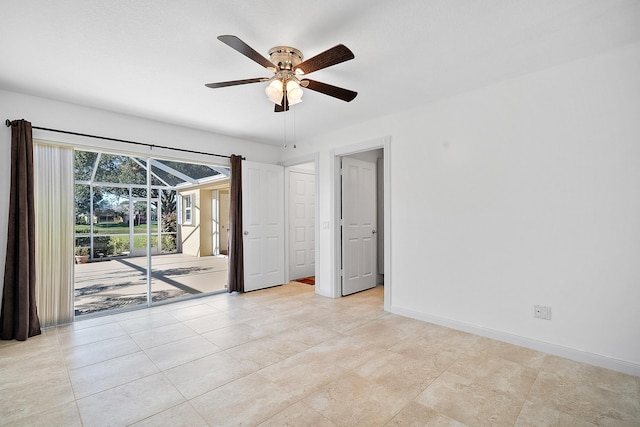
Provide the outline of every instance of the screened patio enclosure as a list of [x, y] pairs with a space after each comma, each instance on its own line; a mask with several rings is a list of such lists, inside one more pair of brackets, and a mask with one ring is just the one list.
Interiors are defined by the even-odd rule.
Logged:
[[[75, 314], [79, 315], [135, 305], [147, 305], [172, 298], [224, 289], [224, 285], [193, 282], [196, 275], [218, 272], [219, 280], [226, 284], [226, 259], [207, 260], [201, 256], [191, 257], [182, 255], [183, 198], [178, 193], [195, 188], [204, 189], [228, 185], [229, 168], [206, 165], [84, 150], [75, 150]], [[167, 256], [161, 262], [154, 257]], [[219, 255], [210, 253], [211, 258]], [[208, 275], [203, 281], [211, 279]], [[98, 267], [97, 263], [105, 263]]]

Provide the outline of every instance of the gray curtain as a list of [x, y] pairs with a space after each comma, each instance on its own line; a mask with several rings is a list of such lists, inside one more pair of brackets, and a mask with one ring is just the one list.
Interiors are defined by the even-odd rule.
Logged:
[[0, 338], [4, 340], [16, 339], [22, 341], [41, 333], [40, 324], [37, 313], [35, 289], [35, 221], [32, 130], [31, 123], [24, 120], [17, 120], [11, 123], [12, 132], [10, 196], [7, 247], [2, 304], [0, 314]]
[[230, 201], [229, 238], [229, 263], [228, 292], [244, 292], [244, 275], [243, 252], [243, 235], [242, 212], [242, 170], [241, 165], [242, 157], [238, 155], [231, 155]]

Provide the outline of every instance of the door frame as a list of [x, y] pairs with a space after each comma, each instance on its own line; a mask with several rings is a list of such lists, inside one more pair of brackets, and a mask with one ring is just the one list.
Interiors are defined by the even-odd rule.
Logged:
[[219, 196], [220, 194], [218, 189], [213, 189], [215, 190], [211, 190], [211, 213], [212, 231], [211, 235], [212, 245], [212, 255], [215, 256], [220, 254], [220, 205]]
[[[285, 168], [285, 205], [288, 209], [285, 209], [285, 280], [287, 284], [290, 280], [290, 263], [289, 256], [290, 246], [289, 211], [288, 207], [289, 203], [289, 171], [294, 170], [297, 165], [309, 163], [314, 163], [315, 179], [315, 202], [316, 210], [314, 230], [315, 230], [315, 282], [319, 283], [321, 276], [319, 242], [320, 234], [319, 209], [319, 153], [316, 152], [286, 160], [282, 163]], [[315, 286], [315, 292], [318, 293], [319, 286]]]
[[383, 186], [384, 236], [383, 258], [384, 262], [384, 308], [387, 312], [392, 304], [391, 298], [392, 280], [391, 257], [391, 238], [392, 234], [391, 223], [391, 212], [390, 193], [391, 189], [390, 168], [390, 152], [391, 136], [382, 137], [336, 148], [330, 151], [332, 160], [330, 164], [332, 169], [333, 189], [332, 207], [334, 228], [333, 239], [333, 276], [334, 280], [332, 297], [336, 298], [341, 296], [341, 277], [342, 247], [340, 222], [341, 218], [341, 161], [342, 157], [358, 153], [379, 149], [383, 149]]

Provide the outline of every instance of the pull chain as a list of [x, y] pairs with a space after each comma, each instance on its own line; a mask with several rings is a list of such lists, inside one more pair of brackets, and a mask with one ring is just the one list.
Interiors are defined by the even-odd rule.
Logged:
[[[284, 125], [284, 148], [286, 148], [288, 147], [287, 142], [287, 130], [286, 121], [287, 115], [287, 111], [286, 109], [283, 113], [284, 119], [283, 121]], [[283, 103], [285, 102], [284, 100]]]

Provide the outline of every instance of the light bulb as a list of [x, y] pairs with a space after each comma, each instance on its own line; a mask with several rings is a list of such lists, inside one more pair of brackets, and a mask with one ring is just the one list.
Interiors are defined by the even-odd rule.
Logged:
[[302, 102], [303, 91], [302, 90], [297, 82], [291, 79], [287, 84], [286, 88], [287, 90], [287, 98], [289, 102], [289, 105], [294, 105], [298, 103]]
[[282, 81], [278, 80], [273, 80], [265, 89], [265, 93], [270, 100], [276, 104], [282, 105], [283, 91], [283, 85]]

